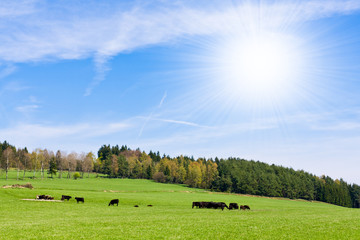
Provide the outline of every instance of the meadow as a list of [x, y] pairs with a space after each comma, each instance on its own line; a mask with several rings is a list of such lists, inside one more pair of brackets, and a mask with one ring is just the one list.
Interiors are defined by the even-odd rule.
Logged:
[[[90, 175], [90, 178], [77, 179], [41, 178], [38, 172], [36, 179], [27, 178], [33, 174], [28, 172], [26, 180], [16, 180], [16, 172], [10, 172], [10, 177], [6, 182], [4, 173], [0, 174], [0, 186], [6, 185], [31, 183], [35, 189], [5, 188], [0, 188], [0, 239], [360, 239], [360, 209], [354, 209], [341, 207], [324, 203], [299, 200], [280, 199], [212, 192], [200, 189], [189, 188], [183, 185], [166, 184], [156, 183], [150, 180], [132, 179], [109, 179]], [[246, 204], [252, 207], [250, 211], [211, 209], [192, 209], [192, 201], [215, 201], [228, 203], [235, 202], [242, 205]], [[73, 197], [70, 201], [59, 202], [27, 201], [22, 199], [34, 199], [41, 194], [51, 195], [60, 201], [61, 195], [69, 195]], [[108, 206], [109, 200], [119, 198], [119, 206]], [[74, 197], [85, 197], [85, 204], [75, 202]], [[154, 207], [147, 207], [150, 203]]]

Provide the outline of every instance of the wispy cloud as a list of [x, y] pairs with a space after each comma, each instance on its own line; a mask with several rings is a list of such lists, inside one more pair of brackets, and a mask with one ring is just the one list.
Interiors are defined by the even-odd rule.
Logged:
[[111, 70], [111, 69], [108, 65], [108, 56], [99, 55], [94, 58], [95, 67], [96, 71], [96, 75], [93, 80], [90, 84], [86, 89], [84, 95], [84, 96], [88, 96], [92, 94], [93, 89], [103, 81], [105, 80], [107, 72]]
[[40, 1], [34, 0], [19, 0], [15, 1], [11, 0], [2, 0], [0, 3], [0, 18], [11, 18], [32, 14], [36, 12], [36, 4]]
[[61, 125], [39, 124], [26, 123], [14, 125], [15, 126], [0, 129], [0, 134], [1, 138], [11, 142], [15, 142], [19, 146], [26, 146], [36, 148], [34, 147], [42, 146], [42, 147], [51, 145], [53, 147], [57, 148], [68, 143], [68, 148], [72, 146], [72, 145], [81, 144], [92, 142], [92, 139], [115, 134], [132, 128], [131, 124], [124, 122], [113, 122], [111, 123], [100, 124], [92, 123], [81, 123], [69, 125]]
[[166, 90], [158, 106], [159, 109], [163, 104], [167, 96], [167, 93]]
[[4, 78], [8, 76], [14, 72], [15, 72], [16, 68], [13, 64], [8, 64], [2, 67], [1, 63], [0, 66], [0, 79]]
[[164, 122], [177, 124], [191, 126], [195, 127], [199, 127], [210, 128], [207, 126], [203, 126], [192, 122], [186, 121], [177, 120], [169, 119], [153, 118], [148, 119], [151, 120]]
[[310, 1], [304, 4], [303, 4], [302, 8], [304, 12], [303, 13], [310, 18], [319, 18], [328, 17], [335, 14], [350, 14], [360, 9], [360, 2], [356, 0], [338, 1], [340, 0], [320, 0], [318, 1]]
[[26, 114], [32, 112], [37, 109], [41, 107], [40, 106], [35, 104], [31, 104], [33, 105], [25, 105], [16, 107], [16, 111], [18, 111], [18, 112]]
[[0, 96], [6, 93], [11, 92], [17, 92], [25, 90], [29, 88], [30, 87], [25, 86], [20, 83], [15, 81], [13, 81], [6, 83], [0, 90]]
[[[84, 7], [87, 1], [81, 2], [71, 7], [63, 6], [53, 3], [41, 4], [37, 1], [2, 1], [0, 5], [0, 17], [8, 23], [1, 28], [0, 45], [0, 62], [16, 63], [34, 61], [43, 61], [65, 59], [80, 59], [93, 57], [97, 73], [83, 95], [88, 96], [97, 85], [105, 79], [106, 73], [109, 69], [107, 61], [117, 54], [156, 44], [161, 44], [191, 35], [200, 35], [217, 34], [233, 28], [234, 24], [243, 18], [250, 17], [257, 11], [259, 5], [241, 2], [237, 4], [223, 4], [223, 1], [211, 1], [212, 5], [206, 5], [174, 1], [170, 2], [162, 1], [153, 1], [148, 4], [141, 4], [137, 1], [126, 5], [112, 1], [111, 6], [93, 4], [92, 8]], [[304, 1], [300, 3], [292, 1], [284, 1], [273, 4], [262, 4], [263, 14], [270, 15], [274, 20], [278, 16], [277, 24], [281, 21], [307, 20], [325, 17], [335, 14], [348, 14], [360, 9], [359, 1], [349, 0], [347, 1]]]
[[[105, 79], [106, 74], [109, 69], [107, 61], [118, 54], [152, 45], [170, 42], [180, 38], [192, 35], [199, 35], [218, 34], [233, 28], [235, 24], [246, 18], [254, 19], [254, 13], [258, 13], [259, 4], [251, 4], [245, 1], [238, 4], [227, 4], [222, 1], [213, 1], [209, 4], [196, 4], [189, 2], [179, 2], [151, 1], [147, 4], [136, 1], [126, 5], [115, 2], [109, 3], [109, 6], [97, 4], [91, 4], [92, 8], [88, 7], [88, 1], [79, 2], [71, 7], [67, 6], [71, 1], [65, 3], [61, 6], [53, 2], [41, 4], [37, 1], [25, 0], [21, 1], [1, 1], [0, 6], [0, 18], [6, 19], [7, 24], [2, 26], [0, 40], [0, 62], [16, 63], [34, 61], [43, 61], [65, 59], [81, 59], [93, 57], [97, 73], [83, 95], [88, 96], [97, 85]], [[265, 24], [278, 24], [282, 22], [301, 21], [325, 17], [336, 14], [347, 14], [360, 10], [360, 4], [358, 0], [338, 1], [284, 1], [271, 4], [261, 3], [262, 13], [266, 17], [272, 18], [264, 20]]]
[[142, 126], [139, 132], [138, 136], [139, 138], [142, 134], [146, 125], [152, 117], [155, 111], [155, 110], [160, 109], [163, 103], [164, 102], [167, 95], [167, 94], [166, 90], [161, 100], [160, 101], [160, 102], [156, 109], [155, 109], [150, 113], [148, 117], [145, 118], [145, 121]]

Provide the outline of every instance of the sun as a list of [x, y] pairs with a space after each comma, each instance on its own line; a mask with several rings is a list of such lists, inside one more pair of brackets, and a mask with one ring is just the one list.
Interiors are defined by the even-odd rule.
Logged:
[[303, 61], [299, 50], [299, 45], [294, 37], [283, 34], [271, 32], [258, 32], [254, 34], [236, 36], [232, 36], [224, 39], [217, 45], [214, 60], [212, 67], [215, 68], [217, 87], [223, 91], [223, 95], [246, 103], [256, 104], [261, 102], [261, 104], [270, 104], [274, 102], [285, 101], [293, 93], [302, 70]]

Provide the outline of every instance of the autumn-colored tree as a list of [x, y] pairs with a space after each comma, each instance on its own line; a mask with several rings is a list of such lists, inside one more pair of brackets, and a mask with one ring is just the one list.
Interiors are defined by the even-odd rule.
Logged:
[[45, 163], [44, 154], [44, 150], [38, 148], [38, 149], [35, 150], [36, 154], [36, 161], [38, 161], [40, 165], [40, 170], [42, 180], [44, 176], [44, 161]]
[[153, 176], [153, 178], [156, 182], [165, 183], [166, 181], [166, 177], [163, 172], [156, 172]]
[[135, 177], [133, 176], [137, 173], [134, 172], [135, 167], [137, 163], [137, 159], [136, 155], [132, 155], [128, 157], [126, 157], [126, 159], [128, 163], [129, 175], [131, 177]]
[[12, 148], [10, 146], [6, 148], [4, 152], [3, 150], [4, 166], [4, 167], [6, 174], [6, 181], [8, 178], [8, 171], [12, 162], [14, 157], [14, 153]]
[[206, 170], [205, 175], [206, 177], [204, 178], [205, 188], [210, 188], [213, 182], [214, 181], [215, 181], [218, 176], [217, 164], [214, 162], [209, 160], [206, 164]]
[[191, 162], [189, 165], [187, 177], [187, 179], [185, 183], [189, 185], [191, 187], [199, 187], [201, 184], [202, 176], [201, 171], [201, 167], [199, 163], [197, 162]]
[[60, 150], [59, 149], [56, 153], [55, 158], [57, 169], [59, 173], [59, 178], [62, 178], [62, 173], [65, 166], [64, 157], [63, 159], [62, 154]]
[[146, 178], [150, 175], [152, 175], [151, 168], [152, 161], [151, 157], [144, 152], [143, 151], [139, 157], [139, 162], [141, 166], [141, 169], [140, 178]]
[[36, 171], [38, 168], [38, 155], [36, 151], [33, 151], [30, 155], [30, 159], [33, 172], [33, 178], [37, 177], [36, 176]]
[[44, 149], [42, 153], [43, 154], [42, 163], [42, 178], [44, 177], [45, 173], [45, 169], [49, 169], [49, 166], [51, 158], [55, 155], [54, 154], [53, 152], [46, 149]]
[[66, 158], [67, 165], [68, 171], [68, 173], [67, 178], [71, 178], [71, 172], [74, 172], [76, 169], [76, 163], [77, 157], [77, 153], [73, 152], [69, 154], [68, 154]]
[[14, 162], [16, 166], [17, 170], [17, 180], [19, 180], [20, 168], [22, 166], [22, 162], [24, 157], [25, 151], [22, 149], [18, 149], [15, 153]]
[[89, 176], [90, 170], [91, 172], [94, 167], [94, 164], [96, 160], [95, 157], [95, 155], [91, 152], [89, 152], [86, 156], [82, 163], [83, 165], [83, 170], [88, 173], [88, 178]]
[[113, 154], [110, 156], [111, 160], [111, 176], [113, 177], [117, 177], [119, 168], [118, 161], [118, 157], [115, 155]]
[[31, 162], [30, 161], [30, 154], [26, 151], [24, 151], [24, 155], [22, 159], [23, 163], [22, 161], [23, 169], [23, 181], [25, 177], [26, 170], [29, 169], [29, 166]]

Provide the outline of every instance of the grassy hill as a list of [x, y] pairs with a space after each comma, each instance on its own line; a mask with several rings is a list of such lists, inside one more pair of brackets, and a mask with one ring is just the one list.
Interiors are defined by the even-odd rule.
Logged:
[[[215, 193], [199, 189], [188, 188], [182, 185], [162, 184], [147, 180], [115, 179], [97, 178], [93, 177], [75, 180], [71, 179], [27, 179], [23, 181], [16, 181], [15, 173], [11, 172], [12, 178], [6, 182], [3, 175], [0, 176], [0, 185], [23, 184], [29, 182], [33, 185], [35, 189], [0, 188], [0, 239], [360, 239], [360, 209], [351, 209], [323, 203], [298, 200], [279, 199], [220, 193]], [[220, 201], [228, 203], [233, 202], [250, 205], [252, 211], [201, 209], [191, 209], [192, 201]], [[33, 199], [40, 194], [49, 194], [59, 200], [62, 194], [69, 195], [73, 197], [69, 202], [52, 202], [26, 201], [21, 199]], [[119, 206], [108, 207], [109, 200], [116, 198], [120, 199]], [[77, 196], [85, 198], [85, 204], [77, 203], [73, 198]], [[149, 203], [154, 207], [146, 207]], [[133, 205], [140, 205], [136, 209]]]

